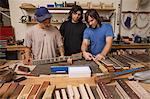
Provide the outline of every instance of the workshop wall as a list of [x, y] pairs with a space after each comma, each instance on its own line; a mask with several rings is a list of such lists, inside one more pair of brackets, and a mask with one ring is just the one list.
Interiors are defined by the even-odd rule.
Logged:
[[[62, 3], [62, 0], [13, 0], [9, 0], [10, 13], [11, 19], [11, 23], [15, 30], [16, 38], [16, 40], [19, 40], [24, 38], [25, 36], [25, 34], [29, 27], [30, 27], [34, 24], [26, 25], [28, 24], [19, 23], [21, 22], [20, 18], [25, 14], [25, 15], [27, 14], [26, 11], [21, 10], [19, 7], [22, 3], [31, 3], [37, 7], [40, 6], [47, 6], [47, 4], [55, 2], [60, 3]], [[114, 4], [114, 8], [116, 9], [114, 14], [112, 18], [112, 23], [114, 30], [114, 31], [117, 35], [119, 31], [119, 25], [117, 25], [119, 17], [118, 9], [118, 5], [120, 2], [120, 0], [110, 0], [112, 1], [108, 0], [75, 0], [80, 4], [88, 2], [92, 2], [92, 4], [98, 4], [99, 2], [103, 2], [107, 4], [111, 4], [112, 3]], [[141, 29], [141, 30], [135, 27], [131, 29], [126, 29], [122, 27], [122, 24], [121, 27], [121, 35], [127, 35], [131, 36], [131, 34], [135, 33], [139, 33], [140, 31], [140, 35], [148, 35], [150, 30], [148, 30], [148, 28], [150, 26], [145, 27], [147, 28]], [[122, 10], [125, 11], [135, 11], [137, 8], [137, 4], [138, 0], [123, 0]], [[142, 11], [150, 11], [150, 6], [147, 7], [143, 9], [139, 9]], [[66, 0], [68, 3], [70, 2], [74, 2], [74, 0]], [[126, 19], [127, 15], [124, 15], [124, 22]], [[144, 33], [142, 34], [142, 32], [145, 32], [145, 31], [149, 31], [144, 34]], [[141, 17], [148, 17], [144, 15], [144, 16]], [[65, 0], [63, 0], [64, 2]], [[131, 14], [130, 16], [132, 16]], [[123, 21], [122, 23], [124, 23]], [[132, 21], [132, 18], [131, 19]], [[144, 23], [143, 24], [144, 26]]]
[[[138, 35], [143, 37], [150, 36], [150, 1], [146, 4], [139, 7], [138, 8], [138, 0], [122, 0], [122, 10], [123, 12], [128, 11], [132, 11], [136, 13], [123, 13], [122, 14], [122, 18], [121, 16], [122, 20], [121, 29], [121, 34], [125, 36], [128, 36], [133, 37], [130, 35], [134, 34], [138, 34]], [[126, 27], [124, 23], [127, 21], [128, 24], [127, 17], [130, 17], [131, 19], [130, 28], [127, 28], [128, 26], [127, 24], [127, 27]], [[149, 12], [147, 13], [137, 13], [138, 12]], [[144, 1], [148, 1], [146, 0], [141, 0]], [[139, 11], [138, 9], [139, 8]]]

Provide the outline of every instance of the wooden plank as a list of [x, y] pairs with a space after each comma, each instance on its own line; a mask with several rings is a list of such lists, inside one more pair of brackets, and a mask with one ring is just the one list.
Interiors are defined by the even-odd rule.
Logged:
[[42, 98], [43, 99], [51, 99], [52, 97], [53, 92], [56, 87], [55, 85], [49, 85], [46, 90]]
[[125, 91], [129, 96], [130, 97], [132, 98], [130, 99], [140, 99], [137, 95], [125, 82], [126, 81], [124, 81], [120, 79], [118, 80], [117, 81], [122, 88], [124, 89], [122, 90], [126, 90]]
[[125, 99], [131, 99], [128, 95], [119, 84], [117, 81], [116, 86], [116, 87], [120, 95], [121, 96]]
[[104, 73], [108, 73], [108, 72], [107, 68], [94, 58], [93, 57], [93, 61], [99, 66], [100, 70]]
[[74, 98], [76, 99], [80, 99], [80, 95], [78, 90], [76, 86], [73, 86]]
[[38, 91], [35, 96], [35, 99], [41, 99], [43, 95], [46, 90], [46, 89], [50, 84], [50, 82], [48, 81], [44, 81], [40, 87]]
[[19, 84], [17, 83], [11, 83], [10, 87], [8, 89], [4, 94], [2, 97], [4, 99], [6, 99], [10, 97], [13, 93]]
[[105, 98], [106, 99], [113, 99], [113, 95], [111, 93], [108, 89], [105, 83], [101, 81], [100, 82], [99, 80], [98, 85], [102, 92]]
[[116, 59], [112, 57], [109, 57], [109, 59], [119, 66], [123, 69], [129, 69], [129, 67], [125, 66], [123, 66], [125, 65]]
[[38, 84], [34, 84], [36, 85], [33, 85], [33, 87], [30, 92], [28, 96], [27, 95], [27, 99], [31, 99], [35, 98], [36, 93], [40, 87], [42, 85]]
[[70, 78], [67, 76], [62, 76], [64, 77], [57, 75], [59, 76], [48, 75], [47, 76], [43, 77], [45, 76], [41, 77], [30, 77], [27, 79], [19, 83], [24, 84], [40, 84], [44, 82], [42, 81], [50, 81], [51, 85], [57, 85], [56, 88], [58, 89], [59, 88], [63, 88], [68, 86], [66, 85], [69, 85], [78, 86], [79, 84], [86, 83], [90, 85], [90, 86], [95, 85], [94, 77], [95, 79], [94, 75], [93, 77], [89, 77], [77, 78]]
[[115, 90], [120, 97], [121, 99], [125, 99], [123, 95], [121, 93], [117, 87], [115, 87]]
[[105, 98], [99, 86], [97, 84], [97, 86], [96, 90], [98, 94], [100, 99], [105, 99]]
[[67, 91], [69, 99], [73, 99], [74, 95], [73, 88], [72, 90], [72, 85], [67, 85]]
[[29, 93], [33, 86], [34, 85], [29, 84], [27, 85], [24, 86], [24, 87], [17, 98], [18, 99], [26, 99]]
[[136, 81], [128, 81], [127, 83], [130, 87], [133, 91], [134, 89], [134, 91], [140, 98], [141, 99], [149, 99], [150, 97], [150, 93], [149, 93]]
[[68, 99], [67, 96], [65, 89], [61, 89], [62, 99]]
[[0, 97], [2, 97], [5, 92], [6, 92], [9, 87], [10, 87], [11, 83], [4, 83], [4, 84], [0, 89]]
[[85, 88], [83, 84], [79, 84], [79, 89], [81, 96], [82, 99], [89, 99], [88, 95]]
[[18, 85], [14, 92], [10, 97], [10, 99], [17, 99], [18, 96], [22, 90], [24, 86], [25, 85]]
[[89, 85], [90, 84], [85, 84], [85, 86], [87, 90], [88, 94], [90, 98], [91, 99], [95, 99], [95, 98]]
[[57, 99], [61, 99], [59, 90], [56, 90], [55, 93], [55, 98]]

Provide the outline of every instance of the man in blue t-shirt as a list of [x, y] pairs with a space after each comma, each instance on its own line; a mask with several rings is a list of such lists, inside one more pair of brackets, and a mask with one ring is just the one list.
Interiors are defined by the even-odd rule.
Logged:
[[85, 29], [83, 39], [82, 45], [81, 49], [83, 53], [83, 57], [87, 60], [91, 60], [93, 57], [94, 55], [96, 60], [100, 60], [105, 59], [105, 57], [111, 48], [112, 43], [113, 39], [113, 30], [111, 25], [107, 23], [101, 23], [100, 17], [96, 10], [92, 9], [91, 9], [87, 10], [87, 11], [85, 15], [85, 21], [88, 23], [89, 27]]

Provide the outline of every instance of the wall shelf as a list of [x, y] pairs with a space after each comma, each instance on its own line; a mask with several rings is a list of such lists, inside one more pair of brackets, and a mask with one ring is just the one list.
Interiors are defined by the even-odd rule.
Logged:
[[[39, 22], [24, 22], [26, 23], [22, 23], [25, 24], [37, 24]], [[62, 22], [51, 22], [51, 24], [62, 24]]]
[[[57, 16], [61, 17], [59, 16], [61, 15], [63, 18], [65, 13], [65, 17], [66, 15], [67, 14], [71, 11], [69, 10], [73, 7], [48, 7], [48, 10], [51, 12], [49, 13], [56, 14], [54, 15], [61, 14]], [[105, 13], [104, 12], [110, 13], [114, 12], [115, 9], [113, 8], [108, 8], [102, 9], [99, 7], [93, 7], [93, 9], [95, 9], [99, 12]], [[28, 12], [30, 11], [30, 12], [35, 10], [37, 8], [35, 7], [26, 7], [20, 6], [20, 9], [22, 9]], [[60, 21], [58, 22], [53, 22], [52, 20], [51, 24], [58, 24], [56, 25], [61, 24], [64, 22], [61, 22], [62, 18], [57, 19]], [[83, 9], [83, 13], [87, 12], [85, 11], [89, 9], [88, 7], [82, 7]], [[26, 22], [23, 24], [35, 24], [38, 22]], [[104, 20], [104, 22], [111, 22], [111, 20]]]
[[122, 13], [150, 13], [150, 11], [122, 11]]
[[[56, 7], [48, 7], [48, 10], [70, 10], [72, 8], [70, 7], [58, 7], [60, 8]], [[103, 9], [96, 7], [91, 8], [94, 9], [101, 11], [114, 11], [116, 9], [112, 8]], [[24, 7], [20, 6], [21, 9], [28, 10], [35, 10], [37, 8], [29, 7]], [[84, 10], [88, 10], [90, 8], [86, 7], [83, 7]]]

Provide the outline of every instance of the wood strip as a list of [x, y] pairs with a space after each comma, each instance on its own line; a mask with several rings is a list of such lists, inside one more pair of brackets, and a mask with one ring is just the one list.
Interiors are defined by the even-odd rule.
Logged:
[[106, 99], [113, 99], [113, 96], [109, 90], [104, 82], [100, 81], [99, 80], [98, 85], [102, 92], [105, 98]]
[[17, 98], [24, 86], [25, 85], [18, 85], [14, 92], [10, 97], [10, 99], [17, 99]]
[[136, 94], [127, 84], [128, 83], [124, 83], [126, 82], [124, 81], [120, 79], [118, 80], [117, 81], [122, 88], [124, 89], [122, 90], [126, 90], [125, 91], [129, 96], [130, 97], [132, 98], [130, 99], [140, 99]]
[[150, 98], [150, 94], [136, 81], [128, 81], [127, 83], [130, 87], [133, 91], [134, 90], [135, 93], [142, 99], [149, 99]]
[[79, 84], [79, 89], [81, 96], [82, 99], [89, 99], [88, 95], [85, 88], [83, 84]]
[[56, 89], [55, 94], [56, 99], [61, 99], [59, 90], [57, 90]]
[[50, 86], [50, 82], [48, 81], [44, 81], [40, 87], [38, 91], [35, 96], [35, 99], [41, 99], [44, 94], [44, 92], [45, 92], [47, 87], [48, 87], [49, 84]]
[[93, 58], [93, 61], [99, 66], [100, 70], [104, 73], [108, 73], [108, 72], [107, 68], [98, 61]]
[[114, 58], [123, 64], [123, 67], [129, 67], [130, 69], [130, 64], [129, 64], [127, 59], [123, 58], [121, 54], [121, 56], [119, 55], [113, 55], [113, 59]]
[[76, 86], [73, 86], [74, 98], [76, 99], [80, 99], [80, 95], [78, 90]]
[[67, 96], [65, 89], [61, 89], [62, 99], [68, 99]]
[[17, 98], [18, 99], [26, 99], [29, 93], [33, 86], [34, 85], [28, 84], [30, 85], [25, 85], [24, 87]]
[[120, 93], [124, 98], [125, 99], [131, 99], [128, 95], [119, 84], [117, 81], [116, 86], [116, 87]]
[[42, 98], [43, 99], [51, 99], [52, 97], [53, 91], [55, 90], [56, 86], [54, 85], [49, 85], [46, 90]]
[[34, 99], [36, 94], [36, 93], [40, 87], [42, 85], [38, 84], [34, 84], [36, 85], [33, 85], [33, 87], [30, 92], [28, 96], [27, 95], [27, 99]]
[[19, 84], [20, 83], [11, 83], [10, 87], [8, 89], [4, 94], [2, 97], [4, 99], [6, 99], [10, 97], [13, 93]]
[[113, 64], [108, 58], [104, 60], [101, 60], [102, 63], [108, 67], [111, 66], [112, 68]]
[[95, 99], [95, 98], [89, 85], [90, 84], [85, 84], [85, 86], [87, 90], [88, 94], [90, 98], [91, 99]]
[[143, 67], [143, 64], [145, 66], [149, 65], [148, 64], [136, 59], [128, 55], [122, 55], [138, 63], [142, 64], [141, 67]]
[[9, 87], [10, 87], [11, 83], [4, 83], [4, 84], [0, 89], [0, 97], [2, 97], [5, 92], [6, 92]]
[[112, 57], [109, 57], [109, 59], [115, 63], [123, 69], [129, 69], [129, 67], [125, 67], [123, 63], [122, 63], [116, 59]]
[[97, 86], [96, 90], [98, 94], [100, 99], [105, 99], [105, 98], [99, 86], [97, 84]]
[[121, 99], [125, 99], [123, 95], [121, 93], [117, 87], [115, 87], [115, 90], [120, 97]]
[[69, 99], [73, 99], [74, 95], [74, 93], [71, 85], [67, 85], [67, 91]]

